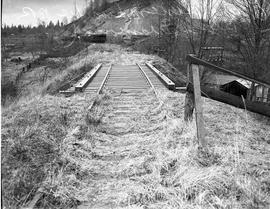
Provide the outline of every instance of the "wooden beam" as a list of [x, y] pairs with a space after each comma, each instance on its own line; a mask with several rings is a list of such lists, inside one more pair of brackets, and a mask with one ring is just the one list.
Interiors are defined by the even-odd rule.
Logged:
[[83, 79], [77, 84], [75, 86], [75, 91], [81, 91], [86, 87], [96, 74], [98, 71], [102, 66], [102, 64], [98, 64], [98, 65], [85, 75]]
[[184, 115], [184, 119], [185, 121], [189, 121], [192, 120], [193, 116], [194, 108], [194, 94], [193, 87], [191, 89], [190, 86], [193, 86], [192, 72], [191, 71], [191, 65], [188, 64], [187, 67], [187, 71], [186, 88], [185, 86], [186, 91], [185, 102]]
[[152, 65], [150, 63], [146, 63], [146, 66], [156, 74], [159, 79], [163, 82], [168, 89], [173, 90], [175, 89], [175, 83], [173, 82], [166, 76], [157, 69]]
[[201, 95], [200, 78], [199, 71], [199, 67], [198, 65], [194, 65], [192, 64], [191, 66], [193, 78], [194, 91], [195, 109], [196, 120], [197, 130], [197, 136], [201, 147], [206, 147], [205, 134], [204, 122], [203, 113], [202, 100]]
[[186, 59], [190, 64], [201, 65], [205, 67], [207, 67], [213, 70], [220, 72], [225, 73], [236, 76], [243, 79], [259, 84], [267, 87], [270, 88], [270, 83], [268, 83], [259, 79], [255, 79], [245, 75], [239, 74], [241, 73], [234, 72], [230, 70], [217, 66], [211, 63], [204, 60], [198, 58], [193, 55], [187, 55]]

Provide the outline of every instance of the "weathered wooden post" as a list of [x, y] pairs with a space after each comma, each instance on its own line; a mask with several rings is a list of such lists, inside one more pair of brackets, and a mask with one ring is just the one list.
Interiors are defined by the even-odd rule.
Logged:
[[189, 63], [187, 66], [187, 75], [186, 92], [185, 104], [184, 119], [186, 121], [191, 121], [193, 116], [194, 106], [194, 100], [193, 83], [191, 68], [191, 66]]
[[187, 67], [187, 84], [186, 89], [187, 87], [185, 102], [185, 106], [184, 121], [188, 121], [192, 120], [192, 116], [194, 111], [194, 106], [195, 108], [195, 112], [197, 131], [197, 136], [199, 143], [201, 147], [205, 148], [206, 144], [205, 137], [205, 132], [203, 115], [202, 102], [201, 95], [200, 78], [199, 65], [195, 64], [193, 64], [190, 61]]
[[199, 142], [199, 143], [203, 148], [206, 147], [205, 135], [205, 131], [203, 113], [202, 103], [201, 92], [200, 81], [199, 66], [197, 65], [192, 64], [191, 67], [193, 79], [194, 92], [195, 108], [196, 121], [197, 131], [197, 135]]

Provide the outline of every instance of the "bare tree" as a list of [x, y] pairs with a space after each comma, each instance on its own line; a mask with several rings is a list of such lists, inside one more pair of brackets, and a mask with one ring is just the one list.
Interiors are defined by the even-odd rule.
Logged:
[[185, 7], [182, 6], [182, 2], [178, 0], [160, 0], [159, 3], [158, 14], [159, 18], [158, 21], [158, 25], [159, 31], [158, 29], [159, 43], [159, 50], [160, 52], [162, 47], [165, 52], [166, 52], [166, 56], [165, 56], [168, 61], [173, 61], [175, 57], [175, 53], [177, 37], [177, 29], [179, 21], [180, 18], [183, 13], [185, 13]]
[[[237, 11], [236, 15], [231, 14], [233, 17], [237, 17], [237, 21], [235, 21], [235, 25], [239, 36], [243, 40], [241, 46], [239, 47], [241, 55], [246, 65], [247, 71], [255, 78], [266, 72], [267, 68], [269, 68], [270, 61], [270, 43], [269, 45], [270, 35], [266, 32], [270, 27], [270, 0], [227, 0], [228, 3], [234, 7]], [[252, 83], [249, 99], [252, 100], [254, 96], [255, 92], [255, 83]]]
[[[213, 27], [219, 16], [218, 13], [220, 12], [219, 8], [223, 1], [221, 0], [202, 0], [194, 1], [190, 0], [186, 0], [181, 2], [186, 8], [187, 14], [181, 17], [181, 27], [178, 29], [180, 30], [184, 27], [184, 34], [188, 40], [192, 53], [197, 55], [201, 53], [201, 48], [207, 45], [213, 36], [214, 31]], [[189, 67], [187, 74], [188, 79], [185, 108], [184, 118], [187, 121], [192, 119], [194, 108], [194, 97], [192, 85], [193, 82]], [[204, 79], [210, 72], [205, 71], [201, 70], [202, 74], [200, 79]]]
[[186, 7], [187, 14], [182, 16], [181, 21], [181, 31], [184, 27], [185, 34], [188, 40], [193, 54], [197, 54], [200, 53], [201, 48], [209, 43], [211, 35], [214, 31], [213, 26], [220, 17], [220, 10], [222, 3], [223, 5], [223, 0], [181, 0], [182, 4]]

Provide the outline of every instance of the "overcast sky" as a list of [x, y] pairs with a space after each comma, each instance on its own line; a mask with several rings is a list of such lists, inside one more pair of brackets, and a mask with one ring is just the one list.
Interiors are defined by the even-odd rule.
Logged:
[[[54, 23], [58, 20], [62, 20], [66, 16], [70, 20], [72, 16], [73, 16], [75, 12], [74, 5], [74, 0], [2, 0], [3, 4], [2, 23], [5, 23], [9, 25], [14, 24], [12, 25], [17, 25], [21, 24], [26, 25], [30, 25], [34, 26], [37, 25], [39, 19], [48, 23], [51, 19]], [[86, 0], [76, 0], [77, 9], [79, 14], [83, 14], [83, 9], [86, 4]]]

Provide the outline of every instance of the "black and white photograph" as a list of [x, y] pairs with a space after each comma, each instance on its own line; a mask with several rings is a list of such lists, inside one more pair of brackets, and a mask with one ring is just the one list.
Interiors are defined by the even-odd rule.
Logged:
[[1, 191], [1, 209], [270, 209], [270, 0], [1, 0]]

